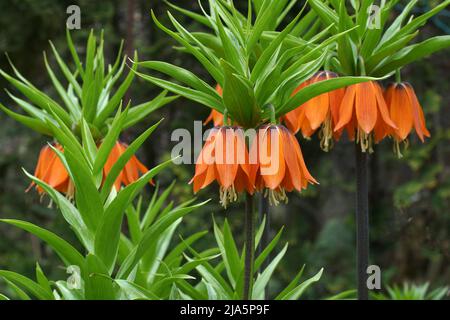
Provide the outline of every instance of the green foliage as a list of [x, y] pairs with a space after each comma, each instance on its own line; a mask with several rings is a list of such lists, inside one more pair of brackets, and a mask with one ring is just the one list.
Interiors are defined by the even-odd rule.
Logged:
[[389, 20], [398, 0], [381, 1], [381, 7], [371, 7], [378, 4], [374, 1], [364, 1], [352, 2], [352, 7], [348, 8], [345, 1], [333, 1], [309, 0], [308, 2], [316, 13], [324, 23], [335, 26], [331, 29], [334, 34], [353, 28], [347, 36], [337, 39], [336, 52], [337, 59], [332, 60], [333, 67], [342, 75], [368, 75], [376, 77], [383, 77], [410, 63], [421, 59], [435, 52], [450, 46], [450, 36], [438, 36], [419, 43], [409, 44], [418, 34], [420, 29], [428, 20], [449, 5], [450, 1], [446, 0], [430, 10], [416, 17], [409, 15], [419, 0], [409, 1], [402, 13], [397, 16], [393, 22], [389, 24]]
[[192, 72], [177, 66], [155, 61], [143, 62], [140, 66], [163, 73], [171, 77], [182, 85], [153, 76], [137, 73], [144, 79], [158, 86], [223, 113], [226, 109], [230, 117], [246, 128], [253, 127], [270, 118], [270, 109], [267, 105], [274, 105], [276, 116], [281, 116], [314, 97], [328, 91], [348, 85], [373, 79], [365, 77], [343, 77], [339, 79], [331, 79], [298, 92], [293, 98], [291, 94], [298, 84], [309, 78], [322, 67], [335, 40], [345, 36], [348, 31], [344, 30], [328, 41], [318, 43], [320, 37], [307, 37], [306, 27], [310, 25], [312, 15], [308, 14], [303, 15], [303, 10], [281, 31], [276, 31], [286, 15], [297, 1], [250, 1], [247, 16], [239, 12], [231, 1], [211, 0], [209, 4], [209, 14], [203, 9], [203, 15], [191, 12], [174, 5], [169, 5], [174, 9], [210, 27], [213, 33], [191, 33], [168, 11], [168, 17], [176, 31], [171, 30], [162, 24], [152, 11], [152, 16], [156, 25], [179, 43], [184, 51], [194, 56], [223, 89], [223, 97], [219, 96], [212, 88]]
[[[67, 44], [73, 60], [74, 69], [62, 59], [55, 46], [50, 42], [51, 48], [59, 69], [65, 80], [67, 87], [58, 80], [58, 75], [51, 67], [46, 54], [44, 54], [44, 62], [49, 77], [59, 97], [59, 102], [55, 100], [37, 88], [23, 76], [8, 58], [14, 75], [9, 74], [0, 69], [0, 74], [14, 87], [28, 99], [28, 101], [23, 100], [8, 91], [10, 97], [27, 115], [13, 111], [0, 104], [0, 108], [10, 116], [24, 125], [40, 133], [52, 136], [57, 136], [52, 126], [62, 127], [66, 126], [79, 138], [88, 128], [94, 141], [98, 142], [112, 131], [109, 127], [113, 125], [114, 113], [120, 106], [122, 99], [132, 83], [135, 73], [130, 71], [121, 84], [119, 80], [126, 69], [127, 56], [122, 56], [122, 43], [114, 64], [107, 64], [104, 55], [104, 48], [103, 31], [98, 39], [91, 30], [87, 41], [85, 62], [83, 62], [74, 45], [70, 32], [66, 31]], [[146, 103], [127, 108], [127, 115], [121, 118], [122, 124], [120, 129], [124, 129], [141, 121], [152, 112], [177, 98], [166, 96], [167, 92], [162, 92], [158, 97]], [[137, 62], [137, 53], [133, 58]], [[136, 63], [131, 70], [135, 71]], [[116, 135], [121, 132], [114, 131]]]
[[380, 294], [373, 294], [372, 297], [377, 300], [440, 300], [445, 298], [449, 293], [449, 287], [443, 287], [437, 288], [430, 292], [429, 289], [429, 283], [418, 285], [405, 282], [401, 287], [396, 285], [387, 287], [387, 294], [378, 293]]
[[[214, 234], [217, 246], [209, 248], [199, 252], [187, 244], [190, 256], [186, 252], [185, 257], [190, 263], [189, 270], [196, 270], [201, 276], [201, 280], [184, 280], [177, 284], [175, 296], [185, 299], [235, 300], [243, 298], [245, 247], [239, 252], [238, 247], [231, 230], [229, 223], [225, 219], [222, 229], [214, 222]], [[267, 286], [274, 275], [274, 271], [282, 260], [287, 250], [287, 244], [275, 255], [274, 250], [279, 242], [282, 233], [282, 229], [266, 247], [261, 247], [261, 253], [256, 257], [253, 268], [254, 272], [252, 276], [254, 280], [252, 292], [249, 298], [258, 300], [267, 299]], [[298, 300], [307, 288], [320, 279], [323, 269], [311, 278], [301, 281], [304, 265], [300, 271], [283, 290], [273, 297], [277, 300]], [[261, 238], [265, 227], [264, 220], [258, 230], [255, 243], [255, 252], [260, 245]]]

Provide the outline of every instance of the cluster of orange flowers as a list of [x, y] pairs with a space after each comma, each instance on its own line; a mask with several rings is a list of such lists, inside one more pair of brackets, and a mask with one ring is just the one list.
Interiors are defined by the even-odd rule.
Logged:
[[[69, 198], [73, 198], [75, 190], [74, 185], [67, 170], [58, 155], [51, 147], [47, 145], [41, 149], [34, 175], [35, 177], [44, 182], [56, 190], [65, 194]], [[144, 174], [149, 170], [134, 155], [128, 162], [117, 178], [114, 184], [115, 189], [118, 191], [123, 184], [125, 186], [132, 183], [138, 179], [140, 175]], [[116, 162], [125, 151], [127, 146], [124, 142], [117, 141], [112, 150], [103, 168], [103, 179], [105, 179]], [[34, 186], [41, 196], [44, 194], [44, 190], [33, 182], [26, 191], [30, 190]], [[63, 147], [56, 143], [52, 147], [64, 153]]]
[[[410, 84], [405, 82], [391, 84], [384, 90], [378, 82], [370, 81], [325, 93], [308, 101], [303, 105], [285, 115], [283, 119], [289, 129], [295, 133], [301, 131], [304, 137], [309, 138], [320, 128], [321, 146], [326, 152], [332, 146], [333, 137], [337, 142], [345, 129], [350, 140], [356, 140], [361, 146], [363, 152], [372, 152], [373, 142], [377, 143], [389, 136], [394, 139], [397, 152], [400, 156], [399, 144], [407, 139], [412, 130], [413, 126], [420, 139], [424, 142], [424, 137], [429, 137], [431, 133], [426, 129], [424, 115], [413, 88]], [[333, 72], [321, 71], [300, 86], [294, 93], [306, 86], [320, 81], [337, 77]]]
[[295, 189], [300, 191], [306, 187], [308, 183], [317, 183], [306, 167], [299, 144], [294, 135], [283, 125], [265, 125], [258, 130], [251, 144], [250, 152], [246, 145], [244, 131], [240, 126], [225, 126], [213, 128], [204, 146], [199, 155], [196, 163], [195, 174], [190, 183], [193, 183], [194, 193], [217, 181], [220, 187], [220, 202], [225, 208], [229, 203], [237, 200], [237, 194], [245, 191], [252, 195], [255, 191], [266, 191], [266, 196], [269, 196], [270, 203], [277, 205], [281, 200], [287, 202], [286, 192], [290, 192]]
[[[346, 130], [349, 140], [356, 141], [364, 152], [372, 152], [372, 145], [389, 136], [395, 140], [395, 151], [400, 155], [400, 142], [406, 142], [408, 136], [414, 128], [421, 141], [430, 134], [425, 125], [424, 114], [413, 89], [409, 83], [391, 83], [384, 91], [379, 83], [373, 81], [358, 84], [319, 95], [281, 118], [287, 127], [280, 124], [270, 124], [259, 127], [253, 140], [246, 143], [244, 130], [237, 125], [224, 126], [223, 115], [214, 109], [204, 124], [213, 121], [214, 126], [196, 162], [195, 174], [191, 181], [195, 193], [216, 181], [220, 187], [220, 202], [225, 207], [231, 202], [236, 201], [238, 194], [245, 191], [250, 194], [262, 191], [272, 204], [277, 205], [282, 201], [287, 202], [286, 192], [306, 190], [308, 183], [317, 183], [308, 170], [295, 134], [300, 131], [304, 137], [309, 138], [318, 130], [321, 141], [321, 147], [327, 152]], [[41, 151], [34, 175], [48, 185], [72, 198], [75, 191], [69, 174], [54, 150], [49, 146], [45, 146]], [[133, 155], [116, 180], [114, 186], [116, 190], [135, 181], [149, 170]], [[116, 162], [126, 149], [126, 144], [118, 141], [112, 150], [103, 169], [103, 178], [107, 176]], [[321, 71], [298, 87], [292, 94], [313, 83], [337, 77], [335, 73], [327, 71]], [[29, 188], [35, 186], [40, 195], [44, 194], [42, 188], [32, 183]], [[64, 152], [63, 147], [58, 144], [53, 144], [54, 149]], [[222, 95], [222, 88], [217, 84], [216, 90]]]
[[[250, 144], [250, 156], [246, 146], [243, 129], [238, 126], [224, 126], [222, 113], [213, 110], [204, 124], [214, 121], [214, 127], [197, 160], [195, 174], [191, 181], [195, 193], [217, 180], [220, 187], [220, 197], [222, 205], [226, 207], [228, 203], [236, 200], [239, 192], [245, 191], [252, 194], [256, 191], [264, 191], [265, 196], [269, 198], [270, 203], [276, 205], [281, 201], [287, 202], [286, 192], [305, 189], [309, 183], [317, 183], [306, 167], [299, 144], [294, 135], [300, 131], [305, 138], [311, 137], [317, 130], [321, 139], [321, 147], [327, 152], [332, 146], [334, 141], [338, 141], [345, 129], [350, 140], [355, 141], [360, 145], [363, 152], [373, 152], [373, 143], [377, 143], [388, 136], [394, 139], [395, 151], [401, 157], [399, 144], [406, 141], [413, 128], [422, 142], [431, 133], [426, 129], [424, 114], [412, 86], [404, 82], [391, 84], [384, 90], [378, 82], [370, 81], [325, 93], [314, 98], [283, 116], [282, 120], [288, 128], [280, 124], [271, 124], [260, 127], [254, 141]], [[322, 70], [298, 87], [292, 94], [313, 83], [337, 77], [335, 73]], [[276, 171], [264, 170], [276, 163]], [[223, 90], [217, 85], [216, 90], [221, 94]], [[228, 131], [233, 138], [228, 138]], [[277, 148], [271, 148], [276, 143]]]

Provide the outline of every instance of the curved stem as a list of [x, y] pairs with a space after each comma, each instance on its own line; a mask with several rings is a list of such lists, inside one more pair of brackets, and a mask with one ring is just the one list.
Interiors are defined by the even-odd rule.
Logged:
[[368, 300], [368, 289], [366, 281], [367, 277], [367, 269], [369, 262], [369, 221], [368, 198], [368, 156], [366, 152], [362, 152], [358, 144], [355, 144], [356, 176], [356, 218], [357, 230], [356, 234], [357, 242], [357, 273], [358, 295], [358, 300]]
[[254, 205], [253, 196], [247, 193], [246, 195], [245, 214], [245, 253], [244, 280], [244, 284], [243, 299], [247, 300], [251, 299], [251, 295], [253, 283], [253, 276], [254, 254], [254, 237], [255, 239], [254, 230]]

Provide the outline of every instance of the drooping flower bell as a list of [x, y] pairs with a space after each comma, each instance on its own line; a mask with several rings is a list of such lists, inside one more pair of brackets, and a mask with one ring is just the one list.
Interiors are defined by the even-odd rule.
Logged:
[[308, 170], [304, 161], [300, 146], [294, 135], [284, 125], [275, 125], [271, 124], [260, 127], [250, 149], [250, 155], [251, 181], [255, 181], [255, 186], [258, 191], [263, 191], [265, 196], [269, 198], [270, 204], [277, 205], [282, 201], [287, 203], [288, 199], [286, 192], [292, 192], [294, 189], [300, 191], [307, 188], [308, 183], [314, 184], [318, 182], [311, 175]]
[[356, 134], [356, 140], [360, 145], [363, 152], [373, 152], [373, 142], [378, 142], [390, 133], [391, 130], [397, 128], [395, 124], [391, 119], [389, 113], [383, 94], [381, 86], [376, 81], [370, 81], [353, 85], [346, 88], [346, 91], [341, 103], [338, 122], [334, 130], [336, 132], [345, 127], [350, 139], [354, 140]]
[[208, 137], [197, 159], [194, 176], [189, 183], [193, 183], [193, 189], [195, 193], [211, 184], [216, 180], [220, 188], [220, 202], [225, 209], [229, 203], [237, 200], [238, 194], [245, 191], [253, 195], [254, 189], [254, 185], [250, 179], [249, 161], [247, 148], [245, 143], [244, 130], [240, 127], [225, 126], [212, 128]]
[[[73, 198], [75, 190], [74, 185], [67, 171], [59, 157], [51, 147], [47, 145], [42, 148], [39, 157], [34, 174], [35, 177], [46, 183], [56, 190], [65, 194], [69, 199]], [[120, 173], [115, 182], [114, 186], [117, 192], [123, 184], [125, 186], [138, 180], [141, 175], [146, 173], [149, 170], [133, 155]], [[127, 145], [117, 140], [107, 160], [103, 169], [103, 180], [105, 179], [120, 156], [125, 152]], [[65, 149], [60, 145], [54, 142], [53, 147], [63, 153]], [[35, 186], [38, 192], [41, 196], [45, 193], [41, 187]], [[36, 184], [32, 182], [27, 190], [31, 189]], [[153, 180], [149, 183], [153, 184]]]
[[[122, 185], [126, 186], [138, 180], [140, 176], [148, 172], [148, 168], [139, 161], [135, 155], [133, 155], [120, 173], [116, 180], [114, 184], [116, 191], [120, 189]], [[116, 162], [120, 157], [126, 150], [128, 146], [124, 142], [117, 141], [112, 149], [103, 169], [103, 175], [105, 179], [109, 173]], [[151, 179], [150, 184], [154, 185], [153, 179], [152, 181]]]
[[[41, 149], [34, 174], [35, 177], [44, 182], [56, 190], [67, 195], [68, 198], [73, 198], [74, 192], [74, 186], [64, 165], [54, 150], [48, 145], [46, 145]], [[45, 192], [41, 187], [32, 182], [26, 191], [28, 192], [34, 185], [41, 196], [43, 196]], [[63, 153], [63, 147], [55, 142], [52, 146]]]
[[[341, 88], [320, 95], [311, 99], [296, 109], [295, 109], [284, 116], [284, 120], [287, 126], [292, 132], [297, 133], [300, 129], [304, 137], [309, 137], [320, 128], [321, 147], [324, 151], [328, 151], [332, 147], [333, 139], [338, 140], [343, 130], [334, 132], [334, 127], [338, 120], [339, 110], [341, 102], [346, 89]], [[294, 90], [293, 95], [305, 87], [312, 84], [325, 80], [338, 77], [336, 73], [328, 71], [320, 71], [314, 75], [311, 79], [307, 80]]]
[[406, 82], [389, 84], [385, 92], [385, 98], [391, 118], [397, 127], [397, 129], [392, 130], [392, 136], [394, 139], [394, 152], [400, 157], [402, 156], [400, 150], [400, 143], [404, 142], [407, 146], [407, 138], [414, 127], [416, 133], [420, 140], [424, 142], [425, 137], [430, 137], [430, 132], [427, 130], [423, 111], [412, 86]]

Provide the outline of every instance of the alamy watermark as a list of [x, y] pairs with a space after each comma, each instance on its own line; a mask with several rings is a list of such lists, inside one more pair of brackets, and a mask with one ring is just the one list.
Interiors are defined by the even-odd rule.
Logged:
[[66, 25], [67, 29], [72, 30], [77, 29], [77, 30], [81, 29], [81, 10], [79, 6], [77, 5], [71, 5], [67, 7], [66, 12], [69, 15], [66, 21]]
[[[184, 128], [179, 128], [174, 130], [171, 135], [171, 141], [178, 143], [172, 148], [171, 155], [174, 163], [178, 165], [183, 164], [227, 164], [259, 164], [262, 175], [272, 175], [278, 172], [280, 164], [279, 157], [281, 150], [279, 139], [279, 132], [275, 129], [260, 130], [252, 129], [243, 130], [229, 127], [223, 128], [220, 134], [213, 134], [212, 130], [218, 130], [217, 128], [209, 129], [203, 132], [203, 125], [201, 121], [194, 121], [194, 130], [193, 138], [190, 131]], [[258, 140], [258, 146], [255, 148], [250, 147]]]

